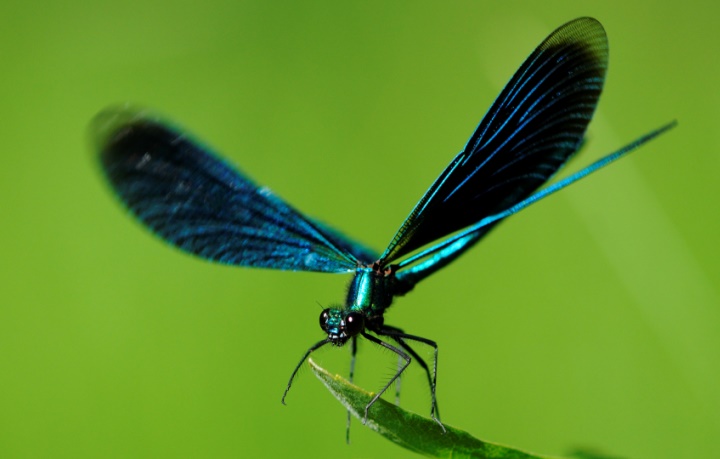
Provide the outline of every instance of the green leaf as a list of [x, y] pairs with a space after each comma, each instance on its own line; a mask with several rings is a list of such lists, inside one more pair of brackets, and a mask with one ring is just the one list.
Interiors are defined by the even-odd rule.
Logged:
[[[435, 421], [404, 410], [380, 398], [369, 411], [366, 426], [398, 445], [415, 452], [432, 458], [531, 459], [550, 459], [551, 456], [532, 454], [508, 447], [474, 438], [466, 432], [444, 425], [448, 432], [444, 433]], [[365, 408], [374, 394], [365, 391], [337, 375], [332, 375], [309, 359], [309, 363], [314, 373], [340, 402], [356, 417], [363, 420]]]

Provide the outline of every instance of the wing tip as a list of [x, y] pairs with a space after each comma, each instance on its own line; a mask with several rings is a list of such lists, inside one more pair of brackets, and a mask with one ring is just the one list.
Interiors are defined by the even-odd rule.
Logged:
[[571, 42], [577, 45], [582, 43], [587, 51], [592, 52], [597, 59], [606, 63], [608, 58], [609, 50], [608, 38], [605, 29], [598, 19], [586, 16], [569, 21], [555, 29], [541, 44], [538, 48], [542, 50]]
[[93, 147], [98, 151], [102, 151], [108, 144], [120, 129], [148, 116], [144, 111], [128, 104], [123, 105], [111, 106], [101, 111], [91, 120], [89, 128], [90, 139]]

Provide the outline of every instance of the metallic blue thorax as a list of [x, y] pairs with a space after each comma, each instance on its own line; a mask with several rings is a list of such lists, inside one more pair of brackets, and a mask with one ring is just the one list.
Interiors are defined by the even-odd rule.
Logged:
[[395, 291], [395, 287], [397, 280], [393, 272], [389, 270], [377, 270], [372, 267], [364, 267], [357, 270], [349, 286], [348, 292], [345, 305], [347, 310], [361, 313], [367, 318], [373, 318], [377, 316], [381, 316], [385, 310], [391, 305]]

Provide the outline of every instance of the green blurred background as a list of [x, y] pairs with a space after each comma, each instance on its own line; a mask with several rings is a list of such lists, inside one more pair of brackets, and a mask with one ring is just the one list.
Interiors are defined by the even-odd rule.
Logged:
[[[480, 437], [535, 451], [560, 454], [580, 445], [635, 458], [716, 458], [720, 421], [720, 340], [718, 236], [720, 78], [718, 7], [712, 2], [500, 2], [145, 2], [5, 2], [1, 3], [0, 91], [2, 254], [0, 299], [0, 457], [395, 457], [413, 456], [355, 423], [350, 447], [344, 444], [345, 412], [307, 369], [300, 374], [284, 408], [279, 401], [290, 372], [307, 347], [323, 336], [316, 323], [320, 308], [343, 300], [347, 276], [229, 268], [202, 262], [160, 243], [120, 209], [101, 179], [87, 141], [87, 124], [96, 112], [113, 103], [131, 102], [152, 108], [183, 125], [292, 204], [381, 250], [426, 188], [461, 147], [499, 91], [527, 55], [557, 26], [580, 15], [596, 16], [606, 27], [611, 43], [610, 73], [585, 153], [570, 165], [573, 170], [676, 117], [680, 126], [619, 163], [510, 219], [472, 251], [395, 303], [386, 321], [441, 344], [438, 395], [444, 421]], [[392, 355], [364, 342], [358, 359], [358, 384], [375, 391], [387, 380], [396, 362]], [[403, 407], [427, 415], [430, 400], [422, 372], [414, 366], [404, 380]], [[324, 349], [315, 358], [331, 371], [347, 374], [348, 349]]]

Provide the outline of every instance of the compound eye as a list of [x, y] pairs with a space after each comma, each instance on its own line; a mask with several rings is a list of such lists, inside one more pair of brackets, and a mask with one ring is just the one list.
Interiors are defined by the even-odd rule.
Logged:
[[360, 333], [364, 328], [364, 319], [362, 314], [355, 312], [351, 312], [346, 316], [345, 321], [345, 331], [348, 336], [354, 336]]
[[327, 324], [330, 316], [329, 311], [329, 309], [324, 309], [321, 313], [319, 320], [320, 326], [321, 327], [323, 331], [327, 332]]

